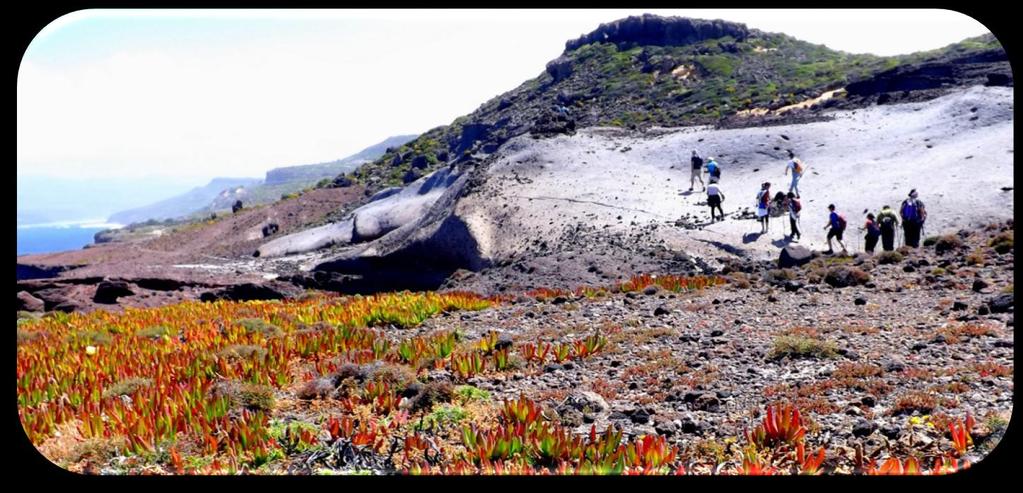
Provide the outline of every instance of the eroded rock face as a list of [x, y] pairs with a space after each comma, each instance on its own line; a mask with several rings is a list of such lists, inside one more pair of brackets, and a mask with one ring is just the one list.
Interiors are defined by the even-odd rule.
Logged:
[[640, 17], [634, 16], [601, 25], [597, 30], [566, 43], [566, 51], [571, 51], [588, 44], [596, 42], [606, 42], [620, 44], [630, 44], [664, 46], [681, 46], [700, 42], [706, 40], [730, 36], [737, 40], [743, 40], [750, 34], [746, 25], [718, 20], [713, 21], [675, 17], [663, 17], [647, 14]]

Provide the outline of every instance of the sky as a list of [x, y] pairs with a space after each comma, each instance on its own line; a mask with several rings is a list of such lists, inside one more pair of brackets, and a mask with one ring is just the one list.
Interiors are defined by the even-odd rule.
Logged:
[[18, 79], [17, 167], [19, 176], [57, 176], [67, 179], [167, 179], [168, 183], [201, 185], [216, 176], [261, 177], [269, 168], [328, 161], [353, 154], [392, 135], [421, 133], [471, 112], [491, 98], [543, 73], [545, 64], [563, 52], [565, 42], [595, 29], [601, 23], [644, 13], [737, 21], [762, 31], [779, 32], [846, 52], [891, 55], [938, 48], [988, 31], [982, 24], [963, 14], [946, 10], [799, 10], [636, 10], [238, 11], [91, 10], [75, 12], [55, 20], [36, 36], [22, 59]]

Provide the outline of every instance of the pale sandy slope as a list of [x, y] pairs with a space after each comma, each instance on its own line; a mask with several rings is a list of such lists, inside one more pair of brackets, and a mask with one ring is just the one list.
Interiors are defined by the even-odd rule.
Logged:
[[[710, 217], [703, 193], [683, 194], [689, 185], [689, 154], [692, 149], [717, 157], [724, 170], [721, 186], [727, 198], [724, 205], [726, 214], [753, 207], [755, 195], [764, 180], [787, 191], [789, 180], [784, 176], [785, 150], [792, 148], [811, 167], [802, 181], [804, 245], [823, 250], [828, 203], [835, 203], [853, 225], [860, 226], [864, 208], [875, 212], [886, 203], [897, 208], [912, 187], [918, 190], [929, 211], [928, 235], [1013, 216], [1013, 195], [1001, 187], [1013, 187], [1013, 89], [977, 86], [926, 102], [833, 113], [833, 121], [797, 125], [727, 130], [700, 128], [668, 129], [640, 136], [609, 129], [586, 129], [574, 135], [538, 140], [523, 135], [501, 147], [502, 158], [489, 168], [483, 187], [459, 201], [455, 213], [468, 223], [479, 244], [482, 256], [498, 260], [522, 252], [534, 238], [554, 238], [568, 226], [580, 222], [614, 231], [627, 231], [645, 223], [671, 224], [687, 213], [703, 224]], [[763, 257], [775, 257], [783, 243], [783, 221], [775, 218], [771, 233], [758, 238], [747, 234], [760, 230], [755, 221], [730, 219], [699, 229], [660, 227], [657, 234], [672, 248], [707, 257], [721, 256], [722, 249], [714, 243], [723, 243]]]

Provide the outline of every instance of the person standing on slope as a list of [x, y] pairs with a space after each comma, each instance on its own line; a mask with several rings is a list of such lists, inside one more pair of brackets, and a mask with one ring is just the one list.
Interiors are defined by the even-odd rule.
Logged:
[[768, 233], [770, 205], [771, 198], [769, 189], [770, 185], [769, 181], [762, 184], [762, 189], [757, 195], [757, 206], [756, 215], [762, 226], [762, 233]]
[[842, 240], [843, 233], [847, 225], [845, 218], [836, 212], [834, 204], [829, 204], [828, 209], [830, 212], [829, 217], [829, 221], [824, 229], [830, 229], [827, 235], [828, 250], [824, 253], [829, 255], [834, 253], [832, 246], [832, 238], [836, 238], [842, 249], [843, 254], [847, 254], [847, 250]]
[[707, 160], [706, 167], [708, 174], [709, 178], [708, 179], [709, 183], [716, 183], [720, 181], [721, 173], [721, 169], [719, 164], [715, 161], [713, 157], [708, 157]]
[[706, 191], [707, 187], [704, 183], [702, 178], [703, 164], [703, 159], [698, 154], [696, 150], [693, 150], [691, 160], [691, 174], [690, 193], [694, 188], [694, 183], [697, 179], [701, 182], [701, 186], [704, 191]]
[[792, 191], [787, 194], [787, 205], [790, 222], [791, 232], [790, 236], [794, 241], [798, 241], [801, 235], [797, 225], [799, 220], [799, 216], [801, 209], [801, 204]]
[[900, 210], [904, 231], [905, 245], [918, 249], [921, 232], [927, 217], [926, 211], [923, 203], [918, 198], [917, 191], [914, 189], [909, 192], [909, 198], [903, 201]]
[[877, 216], [877, 221], [880, 231], [883, 251], [894, 251], [895, 228], [898, 227], [898, 218], [889, 205], [885, 205]]
[[867, 220], [864, 226], [859, 231], [866, 231], [865, 242], [865, 246], [864, 250], [869, 253], [873, 254], [876, 245], [881, 235], [881, 231], [875, 219], [875, 216], [871, 213], [866, 216]]
[[725, 198], [724, 194], [721, 191], [717, 183], [713, 182], [706, 186], [707, 198], [707, 202], [711, 210], [711, 222], [715, 222], [715, 208], [720, 212], [721, 220], [725, 219], [721, 204]]
[[788, 153], [790, 159], [785, 170], [787, 176], [791, 170], [792, 178], [790, 185], [789, 192], [794, 192], [797, 199], [800, 198], [798, 187], [798, 183], [805, 171], [805, 167], [799, 158], [798, 159], [790, 149]]

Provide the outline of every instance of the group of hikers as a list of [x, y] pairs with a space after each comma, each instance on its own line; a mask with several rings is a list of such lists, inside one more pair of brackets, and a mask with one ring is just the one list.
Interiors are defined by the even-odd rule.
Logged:
[[[867, 212], [865, 225], [858, 230], [866, 232], [864, 247], [865, 252], [873, 253], [880, 238], [883, 250], [890, 251], [895, 249], [896, 229], [901, 222], [904, 233], [904, 242], [906, 246], [918, 248], [922, 231], [927, 215], [923, 202], [919, 200], [917, 191], [913, 189], [902, 203], [898, 216], [889, 205], [884, 205], [877, 215]], [[809, 168], [789, 149], [785, 173], [792, 176], [787, 194], [780, 191], [771, 197], [770, 182], [764, 182], [756, 197], [756, 216], [761, 226], [761, 234], [769, 232], [769, 217], [788, 213], [790, 228], [789, 240], [796, 242], [802, 237], [799, 229], [801, 206], [798, 184]], [[707, 195], [707, 203], [711, 210], [711, 222], [725, 219], [721, 204], [726, 198], [720, 187], [721, 167], [713, 157], [702, 158], [697, 151], [693, 149], [691, 160], [691, 175], [689, 192], [693, 191], [697, 180]], [[849, 253], [842, 239], [847, 226], [846, 218], [837, 212], [835, 204], [829, 204], [829, 221], [823, 228], [828, 230], [827, 237], [828, 249], [825, 254], [834, 254], [832, 239], [836, 240], [844, 253]], [[707, 185], [703, 180], [704, 170], [708, 176]]]

